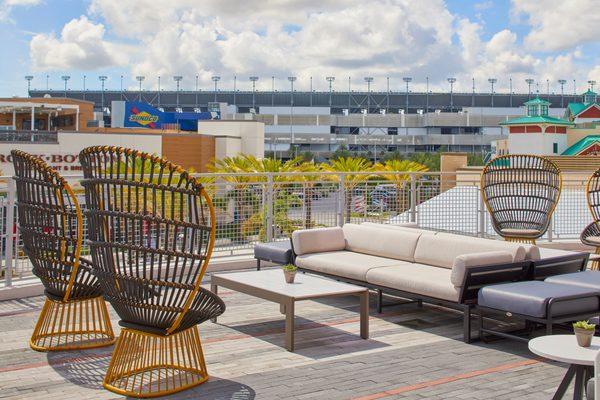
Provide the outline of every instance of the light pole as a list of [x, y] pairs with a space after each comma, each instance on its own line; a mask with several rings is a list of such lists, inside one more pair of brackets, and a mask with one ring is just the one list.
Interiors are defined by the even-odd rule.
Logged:
[[409, 84], [412, 80], [412, 77], [403, 77], [403, 80], [406, 84], [406, 99], [405, 112], [408, 113], [409, 103]]
[[183, 77], [179, 75], [175, 76], [173, 76], [173, 79], [176, 83], [176, 106], [179, 107], [179, 100], [180, 82], [182, 81]]
[[491, 107], [494, 107], [494, 85], [497, 81], [497, 79], [495, 78], [489, 78], [488, 81], [491, 85]]
[[573, 79], [573, 94], [575, 97], [577, 93], [576, 92], [576, 79]]
[[524, 80], [528, 85], [528, 100], [531, 99], [531, 85], [534, 83], [534, 79], [530, 78], [528, 78]]
[[98, 78], [101, 82], [101, 104], [102, 112], [104, 109], [104, 95], [105, 81], [109, 78], [106, 76], [102, 76], [104, 75], [98, 77]]
[[297, 79], [298, 78], [294, 76], [290, 76], [287, 78], [290, 83], [291, 87], [290, 91], [291, 97], [290, 96], [291, 102], [290, 117], [290, 149], [291, 151], [291, 147], [294, 143], [293, 122], [293, 118], [294, 96], [294, 83]]
[[594, 90], [594, 87], [596, 83], [596, 81], [594, 80], [589, 80], [588, 83], [590, 85], [590, 89], [593, 93]]
[[145, 76], [142, 76], [140, 75], [135, 78], [138, 82], [139, 86], [138, 95], [138, 101], [141, 102], [142, 100], [142, 83], [145, 79]]
[[120, 75], [120, 87], [121, 99], [122, 101], [124, 96], [123, 89], [123, 75]]
[[546, 79], [547, 89], [547, 101], [551, 100], [550, 99], [549, 97], [550, 95], [550, 89], [549, 85], [550, 87], [549, 79]]
[[158, 107], [160, 107], [160, 103], [161, 85], [161, 78], [160, 74], [157, 78], [158, 83], [157, 86], [158, 91], [157, 95], [157, 99]]
[[49, 74], [46, 74], [46, 89], [48, 92], [49, 88]]
[[426, 113], [430, 112], [429, 111], [429, 78], [427, 75], [426, 80]]
[[370, 88], [372, 83], [374, 79], [373, 77], [364, 77], [364, 80], [367, 84], [367, 114], [370, 113], [370, 103], [371, 97], [370, 99], [371, 90]]
[[220, 81], [221, 77], [219, 76], [212, 76], [212, 78], [211, 78], [214, 83], [214, 102], [218, 101], [217, 100], [217, 96], [218, 82]]
[[332, 104], [332, 85], [335, 80], [335, 77], [333, 76], [327, 76], [326, 79], [329, 85], [329, 105], [331, 108]]
[[71, 77], [67, 75], [65, 75], [61, 76], [61, 78], [64, 82], [64, 96], [66, 99], [67, 95], [67, 85], [68, 79], [69, 81]]
[[198, 108], [199, 106], [198, 101], [199, 83], [199, 77], [197, 74], [195, 77], [195, 108]]
[[476, 78], [472, 77], [472, 107], [476, 106], [475, 105], [475, 79]]
[[564, 79], [559, 79], [558, 82], [560, 84], [561, 88], [561, 108], [564, 108], [564, 86], [567, 81]]
[[30, 98], [31, 97], [30, 93], [31, 87], [31, 81], [33, 80], [34, 76], [30, 75], [26, 75], [24, 78], [27, 82], [27, 94]]
[[513, 105], [513, 96], [512, 81], [512, 77], [510, 77], [509, 80], [509, 87], [510, 103], [510, 107], [514, 106]]
[[450, 111], [452, 111], [453, 107], [453, 86], [456, 81], [456, 78], [452, 77], [448, 78], [447, 79], [447, 80], [450, 84]]
[[255, 96], [256, 88], [255, 90], [256, 84], [256, 83], [259, 79], [259, 77], [257, 76], [250, 76], [249, 79], [252, 83], [252, 107], [255, 111]]
[[274, 106], [274, 96], [275, 88], [274, 90], [275, 84], [274, 82], [275, 80], [274, 76], [272, 76], [272, 83], [271, 94], [272, 102], [272, 106]]

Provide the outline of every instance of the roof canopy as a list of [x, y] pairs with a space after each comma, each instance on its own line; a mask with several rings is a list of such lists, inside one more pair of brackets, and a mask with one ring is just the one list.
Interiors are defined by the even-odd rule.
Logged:
[[541, 97], [537, 97], [524, 103], [525, 106], [540, 105], [542, 105], [549, 106], [551, 103], [547, 101], [540, 98]]

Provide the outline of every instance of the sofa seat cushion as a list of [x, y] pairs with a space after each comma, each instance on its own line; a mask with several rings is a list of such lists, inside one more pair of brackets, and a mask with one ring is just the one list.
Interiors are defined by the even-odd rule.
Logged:
[[376, 227], [367, 225], [345, 224], [343, 227], [343, 231], [346, 242], [346, 250], [399, 260], [413, 262], [414, 260], [414, 252], [421, 234], [411, 229], [392, 229]]
[[399, 265], [378, 268], [369, 270], [366, 275], [368, 283], [407, 292], [450, 301], [459, 301], [460, 289], [453, 286], [450, 279], [451, 270], [432, 266], [415, 263], [404, 263]]
[[580, 296], [582, 297], [555, 303], [552, 309], [552, 316], [554, 317], [578, 313], [594, 312], [599, 309], [599, 302], [596, 296], [588, 297], [598, 293], [594, 290], [568, 285], [539, 281], [524, 281], [518, 282], [486, 286], [480, 289], [478, 295], [478, 305], [507, 312], [546, 319], [546, 308], [550, 299], [558, 299], [570, 296]]
[[526, 257], [526, 251], [520, 244], [497, 240], [492, 240], [452, 234], [443, 233], [439, 233], [435, 235], [421, 235], [418, 242], [415, 252], [415, 262], [423, 264], [432, 265], [445, 268], [452, 268], [456, 257], [460, 255], [493, 251], [507, 251], [511, 253], [514, 262], [518, 262], [523, 261]]
[[600, 292], [600, 271], [593, 271], [589, 270], [586, 271], [564, 274], [552, 276], [545, 279], [545, 283], [546, 282], [569, 285], [591, 289], [595, 290]]
[[368, 271], [375, 268], [399, 264], [398, 260], [385, 258], [364, 254], [347, 251], [335, 251], [333, 252], [315, 253], [302, 255], [296, 257], [295, 263], [298, 267], [317, 272], [343, 277], [360, 281], [365, 281], [366, 275]]
[[596, 244], [600, 246], [600, 236], [589, 236], [585, 238], [585, 239], [590, 242]]
[[338, 227], [330, 227], [328, 228], [321, 228], [297, 230], [292, 233], [292, 242], [294, 251], [296, 255], [300, 255], [304, 254], [334, 251], [344, 250], [345, 246], [346, 245], [342, 228]]
[[503, 229], [501, 229], [501, 233], [508, 236], [525, 237], [529, 237], [536, 236], [540, 234], [540, 231], [535, 229], [507, 228]]

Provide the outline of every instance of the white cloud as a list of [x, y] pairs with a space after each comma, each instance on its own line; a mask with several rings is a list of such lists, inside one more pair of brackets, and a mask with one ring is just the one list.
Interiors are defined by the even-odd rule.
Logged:
[[64, 26], [58, 38], [54, 33], [34, 35], [30, 42], [30, 54], [33, 64], [33, 68], [37, 70], [60, 69], [66, 70], [73, 69], [91, 70], [114, 65], [123, 65], [125, 61], [123, 46], [112, 44], [104, 40], [104, 25], [91, 22], [84, 15], [77, 19], [73, 19]]
[[37, 5], [41, 3], [41, 0], [0, 0], [0, 22], [10, 21], [10, 14], [13, 8], [18, 7], [28, 7]]
[[575, 48], [583, 43], [590, 42], [597, 42], [600, 35], [600, 9], [598, 0], [544, 0], [542, 4], [539, 0], [512, 0], [512, 12], [518, 16], [524, 16], [527, 23], [531, 26], [531, 30], [525, 38], [525, 44], [534, 51], [555, 51]]
[[[30, 55], [37, 69], [92, 69], [127, 65], [132, 76], [145, 75], [149, 86], [155, 86], [156, 76], [161, 75], [163, 87], [172, 86], [172, 75], [183, 75], [185, 88], [191, 88], [196, 74], [203, 88], [212, 86], [211, 75], [223, 76], [221, 87], [230, 87], [233, 75], [238, 75], [238, 89], [250, 89], [249, 75], [261, 76], [257, 86], [260, 91], [271, 87], [270, 75], [277, 76], [277, 87], [288, 87], [287, 76], [298, 75], [297, 88], [307, 89], [310, 75], [314, 77], [313, 89], [326, 89], [325, 76], [337, 76], [334, 88], [346, 88], [348, 75], [352, 75], [353, 90], [365, 88], [363, 76], [375, 76], [374, 89], [385, 89], [386, 77], [390, 77], [394, 89], [402, 85], [401, 77], [413, 76], [412, 90], [424, 90], [426, 76], [430, 78], [430, 89], [448, 88], [446, 77], [457, 77], [456, 90], [470, 90], [472, 77], [476, 79], [479, 90], [492, 77], [498, 78], [497, 89], [508, 89], [508, 78], [513, 77], [513, 88], [523, 89], [525, 78], [532, 77], [540, 81], [587, 74], [582, 70], [579, 50], [541, 56], [531, 52], [537, 30], [546, 29], [545, 24], [528, 15], [532, 2], [513, 0], [513, 12], [529, 21], [534, 28], [524, 45], [514, 32], [504, 29], [485, 39], [484, 24], [464, 18], [459, 19], [448, 10], [443, 0], [371, 0], [282, 0], [271, 2], [248, 0], [241, 6], [238, 0], [204, 0], [199, 7], [197, 0], [91, 0], [88, 12], [90, 20], [83, 16], [66, 24], [60, 36], [42, 33], [34, 36], [30, 44]], [[489, 8], [491, 2], [481, 1], [479, 8]], [[536, 7], [545, 13], [549, 7]]]

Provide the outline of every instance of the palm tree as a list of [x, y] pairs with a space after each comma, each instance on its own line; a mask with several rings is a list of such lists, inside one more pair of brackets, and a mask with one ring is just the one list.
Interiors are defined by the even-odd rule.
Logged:
[[[352, 193], [357, 185], [368, 180], [370, 174], [364, 174], [365, 172], [371, 172], [373, 171], [371, 162], [363, 158], [343, 157], [332, 160], [329, 164], [321, 164], [322, 171], [333, 172], [344, 172], [344, 182], [346, 209], [346, 222], [350, 222], [352, 207]], [[350, 174], [353, 172], [362, 172], [362, 174]], [[340, 179], [337, 175], [333, 178]]]
[[295, 170], [304, 174], [296, 176], [296, 179], [303, 182], [303, 196], [305, 215], [305, 220], [304, 225], [305, 229], [309, 229], [313, 227], [312, 216], [312, 202], [314, 195], [314, 187], [321, 178], [318, 173], [323, 169], [318, 165], [313, 162], [304, 162], [297, 167]]
[[405, 188], [406, 182], [410, 180], [410, 175], [406, 172], [423, 172], [428, 171], [427, 167], [419, 163], [406, 160], [391, 159], [386, 161], [382, 164], [378, 162], [373, 168], [374, 171], [378, 172], [378, 175], [393, 183], [396, 191], [397, 208], [398, 214], [406, 209], [406, 205], [404, 201], [405, 197], [401, 195], [404, 188]]

